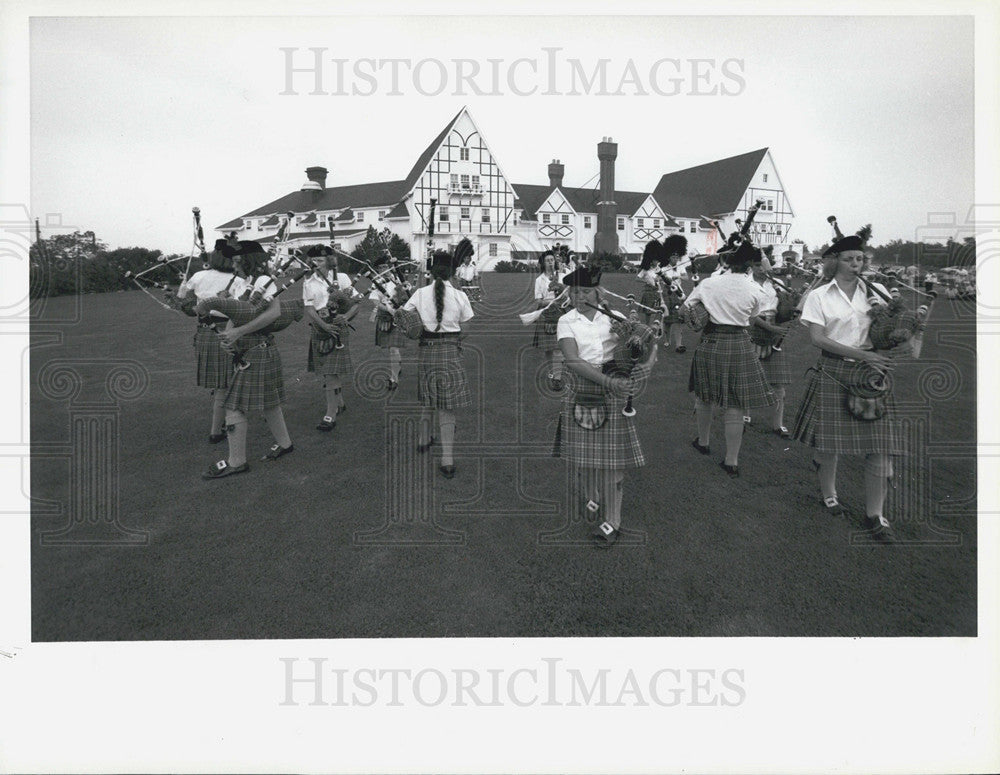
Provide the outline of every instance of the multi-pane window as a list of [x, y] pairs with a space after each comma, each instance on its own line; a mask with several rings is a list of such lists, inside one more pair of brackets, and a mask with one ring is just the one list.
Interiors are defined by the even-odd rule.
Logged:
[[359, 222], [364, 222], [365, 219], [365, 215], [363, 211], [358, 211], [356, 214], [356, 221]]
[[439, 217], [440, 222], [449, 222], [449, 214], [447, 206], [443, 206], [438, 209]]
[[584, 216], [584, 228], [588, 229], [593, 227], [592, 226], [592, 220], [590, 216]]
[[484, 223], [490, 223], [490, 210], [487, 208], [483, 208], [481, 214], [481, 221]]
[[764, 183], [768, 182], [768, 175], [769, 174], [765, 173], [763, 175], [763, 181]]
[[562, 214], [561, 217], [561, 224], [564, 225], [569, 225], [570, 221], [570, 216], [567, 214]]
[[459, 175], [453, 172], [450, 176], [450, 184], [452, 188], [458, 187], [459, 181]]
[[462, 147], [460, 150], [460, 161], [469, 161], [469, 149], [466, 147]]
[[327, 228], [327, 215], [320, 215], [319, 217], [318, 224], [320, 228]]
[[762, 209], [766, 211], [773, 211], [773, 199], [765, 199]]
[[383, 210], [380, 210], [378, 214], [378, 220], [380, 221], [384, 220], [387, 211]]
[[470, 176], [467, 174], [461, 174], [460, 178], [461, 182], [461, 188], [464, 190], [468, 190], [470, 187]]
[[488, 246], [488, 254], [490, 257], [494, 257], [498, 255], [498, 246], [496, 242], [491, 242]]
[[543, 213], [545, 214], [542, 214], [542, 223], [545, 224], [550, 224], [551, 220], [551, 215], [547, 213]]
[[479, 175], [471, 175], [471, 182], [473, 189], [478, 189], [480, 185], [480, 179]]
[[653, 228], [655, 229], [659, 229], [660, 227], [660, 219], [656, 218], [653, 219]]
[[637, 218], [637, 227], [640, 228], [644, 228], [644, 218]]
[[617, 230], [621, 231], [625, 231], [625, 218], [619, 217], [617, 220]]
[[460, 207], [460, 215], [461, 219], [470, 219], [470, 207]]

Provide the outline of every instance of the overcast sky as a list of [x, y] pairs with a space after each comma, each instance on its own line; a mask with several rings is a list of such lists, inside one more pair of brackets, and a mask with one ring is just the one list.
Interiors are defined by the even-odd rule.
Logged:
[[[796, 215], [792, 236], [815, 246], [829, 238], [825, 217], [834, 212], [849, 230], [872, 221], [875, 243], [911, 238], [930, 212], [956, 212], [960, 224], [974, 199], [973, 27], [971, 17], [774, 17], [486, 18], [34, 18], [31, 27], [31, 174], [33, 214], [61, 213], [63, 225], [93, 231], [111, 247], [136, 245], [180, 253], [191, 248], [190, 209], [197, 204], [210, 228], [300, 187], [307, 165], [329, 168], [328, 186], [402, 179], [421, 151], [462, 106], [466, 104], [511, 182], [546, 184], [546, 163], [560, 157], [570, 187], [596, 184], [596, 144], [606, 135], [618, 141], [617, 188], [651, 192], [662, 173], [769, 146]], [[286, 87], [286, 48], [292, 48], [296, 67], [314, 63], [309, 47], [323, 48], [323, 89], [337, 91], [336, 59], [344, 60], [343, 94], [310, 95], [316, 81], [311, 73], [293, 75], [295, 95], [281, 94]], [[624, 91], [622, 96], [573, 94], [572, 59], [588, 77], [606, 58], [607, 92]], [[353, 68], [374, 71], [359, 60], [403, 59], [394, 96], [389, 64], [370, 78], [353, 75]], [[480, 96], [467, 83], [462, 96], [453, 59], [474, 60]], [[443, 93], [426, 97], [441, 84], [441, 67], [422, 59], [440, 59], [446, 72]]]

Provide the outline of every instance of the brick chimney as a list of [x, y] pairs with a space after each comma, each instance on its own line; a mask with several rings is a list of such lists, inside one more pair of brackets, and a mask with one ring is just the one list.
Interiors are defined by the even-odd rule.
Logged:
[[562, 185], [564, 173], [564, 166], [558, 159], [554, 159], [548, 166], [548, 174], [551, 187], [561, 187]]
[[599, 199], [597, 205], [597, 228], [594, 249], [595, 253], [617, 253], [619, 248], [617, 229], [617, 205], [614, 199], [615, 186], [614, 182], [615, 162], [617, 155], [617, 145], [610, 137], [606, 137], [598, 144], [597, 153], [600, 165]]
[[[324, 167], [318, 166], [312, 166], [305, 170], [308, 181], [318, 183], [320, 190], [325, 190], [326, 186], [326, 179], [329, 171]], [[310, 190], [315, 187], [309, 186]], [[308, 184], [308, 183], [303, 186], [304, 189]]]

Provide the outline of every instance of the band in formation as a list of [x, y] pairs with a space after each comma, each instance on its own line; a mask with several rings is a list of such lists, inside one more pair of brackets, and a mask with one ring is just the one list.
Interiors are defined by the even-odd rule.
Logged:
[[[642, 256], [636, 292], [624, 298], [601, 286], [601, 271], [562, 249], [543, 252], [534, 286], [535, 310], [520, 316], [546, 360], [548, 387], [562, 396], [552, 453], [568, 463], [595, 546], [614, 546], [621, 533], [625, 470], [645, 465], [632, 405], [656, 366], [660, 338], [676, 353], [684, 353], [682, 325], [701, 333], [691, 361], [688, 383], [695, 409], [694, 453], [710, 456], [713, 418], [722, 415], [724, 455], [718, 465], [729, 477], [737, 478], [744, 430], [751, 414], [768, 413], [775, 433], [810, 446], [823, 506], [832, 516], [845, 513], [837, 494], [837, 466], [840, 455], [864, 455], [865, 524], [879, 541], [894, 540], [884, 508], [895, 457], [905, 453], [893, 402], [892, 371], [895, 359], [918, 357], [929, 306], [907, 309], [898, 292], [868, 278], [866, 252], [870, 226], [845, 237], [831, 217], [836, 236], [817, 271], [799, 291], [773, 274], [766, 253], [753, 245], [748, 235], [754, 207], [740, 231], [728, 237], [715, 274], [699, 281], [682, 235], [648, 243]], [[319, 376], [326, 408], [316, 430], [331, 433], [346, 408], [342, 387], [352, 374], [351, 337], [362, 300], [371, 299], [376, 345], [388, 351], [390, 392], [399, 386], [403, 350], [413, 340], [418, 348], [417, 393], [422, 409], [418, 454], [440, 447], [440, 474], [451, 479], [457, 472], [454, 449], [458, 411], [472, 403], [461, 351], [462, 326], [474, 317], [472, 302], [481, 298], [472, 244], [465, 238], [451, 251], [434, 250], [431, 234], [423, 272], [386, 254], [354, 278], [339, 269], [338, 250], [323, 246], [270, 256], [258, 243], [221, 238], [205, 257], [205, 269], [183, 275], [176, 294], [168, 290], [168, 304], [198, 319], [194, 337], [197, 383], [213, 395], [209, 443], [228, 442], [228, 454], [202, 475], [210, 480], [247, 472], [248, 418], [261, 413], [275, 442], [261, 460], [275, 461], [295, 450], [282, 414], [285, 398], [281, 359], [275, 334], [300, 320], [309, 324], [308, 370]], [[783, 344], [790, 325], [804, 325], [819, 355], [790, 427], [785, 424], [785, 388], [793, 381]], [[282, 293], [301, 279], [302, 299], [284, 299]], [[629, 302], [627, 314], [614, 309], [612, 298]], [[196, 208], [196, 245], [205, 250]], [[686, 296], [683, 281], [695, 283]]]

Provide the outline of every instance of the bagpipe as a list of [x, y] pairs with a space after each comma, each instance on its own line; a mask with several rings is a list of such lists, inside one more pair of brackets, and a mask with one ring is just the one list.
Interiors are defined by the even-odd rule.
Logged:
[[[908, 342], [912, 343], [909, 349], [914, 358], [918, 358], [922, 347], [923, 335], [936, 294], [932, 290], [929, 294], [910, 289], [921, 295], [926, 296], [931, 300], [929, 304], [922, 304], [914, 310], [907, 306], [897, 288], [890, 292], [885, 292], [862, 274], [858, 273], [858, 278], [865, 288], [869, 298], [870, 308], [868, 313], [871, 320], [869, 331], [869, 337], [874, 349], [880, 351], [890, 351]], [[871, 227], [869, 223], [857, 232], [857, 236], [861, 238], [863, 245], [871, 237]], [[837, 239], [843, 239], [844, 235], [838, 226], [836, 216], [832, 215], [826, 219], [832, 225]]]
[[[610, 318], [612, 331], [618, 339], [611, 358], [610, 375], [632, 379], [634, 368], [648, 360], [656, 343], [656, 335], [652, 327], [641, 322], [633, 316], [626, 316], [612, 309], [603, 301], [598, 305], [587, 305]], [[627, 417], [634, 416], [636, 412], [632, 406], [634, 386], [628, 394], [625, 406], [622, 410], [622, 414]]]
[[731, 233], [727, 239], [725, 247], [719, 251], [720, 255], [728, 252], [735, 251], [740, 245], [748, 240], [751, 226], [756, 215], [764, 203], [764, 199], [758, 198], [748, 210], [746, 220], [736, 219], [737, 230]]
[[327, 355], [335, 349], [342, 349], [349, 329], [355, 329], [344, 317], [360, 302], [360, 298], [354, 297], [340, 288], [338, 278], [337, 254], [332, 247], [329, 254], [333, 259], [333, 280], [329, 278], [326, 270], [309, 264], [296, 255], [296, 259], [307, 266], [310, 272], [324, 281], [328, 291], [328, 300], [325, 308], [316, 312], [333, 331], [329, 331], [319, 326], [312, 325], [316, 336], [316, 350], [321, 355]]
[[393, 308], [392, 314], [379, 308], [376, 320], [376, 324], [381, 331], [390, 331], [395, 325], [399, 326], [407, 338], [414, 339], [419, 339], [423, 329], [422, 321], [417, 311], [402, 308], [406, 301], [400, 301], [394, 294], [390, 294], [374, 272], [370, 270], [362, 273], [382, 295]]
[[[777, 308], [775, 312], [769, 312], [760, 316], [773, 325], [783, 326], [798, 319], [801, 315], [802, 310], [800, 304], [803, 294], [803, 289], [795, 289], [780, 280], [771, 273], [767, 273], [767, 277], [774, 287], [777, 298]], [[749, 332], [751, 342], [756, 346], [758, 357], [762, 360], [766, 360], [775, 351], [780, 351], [784, 339], [787, 334], [787, 329], [780, 332], [773, 331], [762, 326], [751, 324]]]

